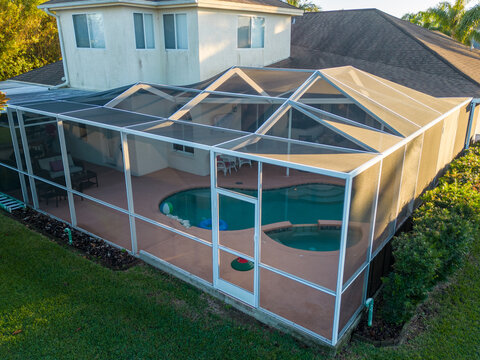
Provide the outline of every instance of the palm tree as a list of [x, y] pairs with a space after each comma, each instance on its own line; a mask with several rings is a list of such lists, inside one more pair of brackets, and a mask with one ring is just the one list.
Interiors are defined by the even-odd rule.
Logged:
[[478, 31], [480, 24], [480, 3], [469, 10], [465, 10], [470, 0], [455, 0], [454, 4], [445, 1], [440, 3], [436, 6], [417, 13], [408, 13], [401, 18], [431, 30], [439, 31], [467, 45], [472, 45], [473, 41], [480, 41], [480, 34]]
[[312, 1], [306, 0], [286, 0], [287, 3], [298, 8], [303, 10], [306, 12], [317, 12], [321, 10], [321, 7], [319, 7], [314, 3]]

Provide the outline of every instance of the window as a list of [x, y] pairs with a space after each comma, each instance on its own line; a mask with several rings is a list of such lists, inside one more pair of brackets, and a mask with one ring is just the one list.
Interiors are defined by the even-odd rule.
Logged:
[[177, 144], [173, 144], [173, 149], [174, 151], [183, 152], [189, 154], [194, 154], [194, 149], [195, 148], [182, 145]]
[[134, 13], [134, 26], [136, 46], [137, 49], [155, 49], [154, 37], [153, 14]]
[[187, 18], [186, 14], [164, 14], [163, 17], [164, 28], [165, 42], [165, 49], [188, 49], [187, 22]]
[[238, 35], [237, 40], [238, 44], [238, 48], [264, 48], [265, 18], [260, 17], [238, 16]]
[[105, 48], [104, 31], [103, 22], [103, 18], [102, 14], [80, 14], [76, 15], [73, 15], [73, 20], [76, 43], [78, 48]]

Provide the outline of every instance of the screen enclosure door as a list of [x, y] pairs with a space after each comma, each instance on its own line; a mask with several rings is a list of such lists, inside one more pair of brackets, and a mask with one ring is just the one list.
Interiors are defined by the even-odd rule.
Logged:
[[252, 306], [257, 306], [258, 282], [259, 234], [259, 209], [257, 196], [252, 196], [252, 191], [235, 191], [219, 188], [215, 189], [218, 211], [214, 212], [214, 221], [217, 226], [214, 237], [214, 281], [217, 288], [227, 294]]

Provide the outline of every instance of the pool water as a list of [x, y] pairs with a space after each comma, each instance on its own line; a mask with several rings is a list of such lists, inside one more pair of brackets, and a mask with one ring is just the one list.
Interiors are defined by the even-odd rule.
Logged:
[[[292, 187], [264, 190], [262, 194], [262, 225], [270, 224], [289, 220], [293, 224], [317, 224], [318, 220], [342, 220], [344, 193], [344, 186], [325, 184], [305, 184]], [[162, 202], [169, 202], [173, 205], [171, 214], [190, 221], [191, 225], [198, 226], [202, 220], [211, 219], [211, 199], [210, 188], [199, 188], [179, 192], [162, 200]], [[254, 227], [254, 205], [249, 203], [225, 196], [219, 196], [219, 217], [227, 223], [227, 230], [240, 230]], [[256, 196], [256, 190], [247, 190], [233, 189], [247, 195]]]
[[339, 250], [340, 244], [340, 229], [320, 229], [317, 227], [308, 226], [306, 227], [292, 227], [285, 230], [278, 230], [266, 233], [268, 236], [274, 240], [286, 246], [298, 249], [312, 251], [335, 251]]

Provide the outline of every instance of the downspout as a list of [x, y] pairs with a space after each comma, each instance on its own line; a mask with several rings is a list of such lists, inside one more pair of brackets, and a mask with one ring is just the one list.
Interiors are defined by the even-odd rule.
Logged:
[[63, 36], [61, 28], [59, 16], [51, 12], [48, 8], [44, 8], [44, 10], [47, 14], [56, 18], [60, 47], [61, 52], [64, 75], [65, 81], [62, 83], [55, 86], [49, 87], [49, 91], [50, 90], [66, 87], [69, 86], [69, 77], [66, 62], [65, 51], [64, 49]]
[[473, 99], [470, 105], [470, 113], [469, 117], [467, 133], [465, 141], [465, 149], [468, 149], [470, 144], [471, 134], [474, 120], [475, 108], [476, 110], [476, 105], [480, 104], [480, 99]]

